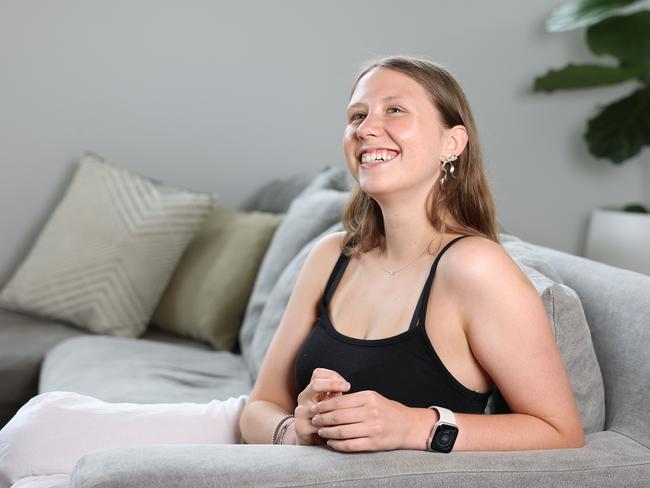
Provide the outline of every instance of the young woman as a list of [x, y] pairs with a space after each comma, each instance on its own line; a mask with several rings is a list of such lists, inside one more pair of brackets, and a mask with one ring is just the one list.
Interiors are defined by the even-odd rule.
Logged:
[[[344, 232], [329, 235], [314, 246], [304, 265], [241, 418], [242, 436], [248, 443], [263, 443], [280, 436], [283, 443], [306, 445], [325, 443], [338, 451], [367, 451], [401, 449], [424, 449], [440, 451], [552, 449], [583, 446], [583, 431], [574, 397], [541, 300], [534, 286], [498, 242], [494, 204], [485, 176], [474, 118], [462, 89], [446, 69], [424, 59], [400, 56], [373, 61], [358, 75], [349, 100], [343, 145], [349, 171], [358, 183], [343, 215]], [[492, 386], [497, 385], [512, 414], [482, 415]]]
[[[474, 119], [463, 91], [446, 69], [425, 59], [401, 56], [379, 59], [362, 70], [354, 84], [348, 106], [343, 146], [350, 173], [358, 183], [343, 214], [344, 232], [328, 235], [314, 246], [304, 264], [251, 394], [207, 404], [112, 404], [66, 391], [45, 393], [32, 398], [0, 432], [0, 486], [66, 486], [67, 476], [80, 456], [94, 449], [156, 443], [277, 443], [305, 445], [325, 444], [341, 452], [410, 449], [441, 451], [547, 449], [583, 446], [583, 432], [577, 407], [542, 302], [533, 285], [499, 244], [493, 200], [485, 177]], [[496, 384], [513, 413], [483, 416], [487, 399]]]

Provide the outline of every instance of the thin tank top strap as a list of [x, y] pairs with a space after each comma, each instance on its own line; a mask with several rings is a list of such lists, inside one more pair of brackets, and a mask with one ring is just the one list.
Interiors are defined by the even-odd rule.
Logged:
[[428, 276], [420, 296], [412, 318], [410, 323], [409, 330], [415, 327], [419, 324], [424, 324], [425, 322], [427, 305], [433, 280], [438, 263], [444, 252], [456, 242], [461, 239], [470, 236], [468, 235], [463, 235], [449, 241], [437, 255], [432, 265]]
[[325, 304], [329, 304], [329, 303], [334, 292], [340, 281], [349, 262], [349, 257], [342, 253], [341, 253], [331, 273], [325, 288], [324, 294]]

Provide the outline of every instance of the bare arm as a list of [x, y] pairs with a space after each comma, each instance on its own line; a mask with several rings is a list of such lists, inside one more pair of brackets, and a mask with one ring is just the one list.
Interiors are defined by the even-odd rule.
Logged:
[[[466, 239], [464, 251], [449, 267], [455, 271], [448, 285], [454, 288], [465, 317], [466, 335], [473, 354], [496, 384], [513, 413], [497, 415], [455, 414], [460, 429], [453, 451], [518, 450], [583, 447], [584, 433], [570, 383], [555, 341], [543, 303], [532, 283], [505, 251], [495, 243], [486, 240]], [[413, 428], [406, 444], [415, 449], [424, 449], [428, 433], [439, 416], [432, 409], [410, 409]]]
[[[259, 374], [240, 419], [240, 425], [242, 436], [246, 443], [253, 444], [271, 443], [272, 433], [279, 420], [288, 413], [293, 413], [297, 405], [298, 393], [293, 374], [295, 361], [298, 351], [309, 334], [317, 318], [317, 306], [330, 273], [341, 251], [342, 232], [326, 235], [311, 250], [300, 272], [280, 324], [272, 340], [260, 370]], [[283, 444], [291, 444], [296, 442], [295, 430], [292, 426], [286, 433]]]
[[[455, 414], [460, 430], [453, 450], [460, 451], [549, 449], [584, 446], [584, 435], [576, 403], [542, 302], [531, 282], [501, 246], [484, 238], [469, 238], [460, 242], [445, 256], [451, 261], [446, 268], [454, 270], [437, 276], [458, 302], [468, 343], [476, 359], [498, 387], [513, 413], [500, 415]], [[311, 420], [320, 437], [327, 439], [327, 444], [339, 451], [370, 451], [400, 449], [425, 449], [428, 436], [437, 418], [437, 413], [430, 409], [409, 407], [389, 399], [374, 391], [366, 390], [317, 401], [309, 408], [315, 413]]]

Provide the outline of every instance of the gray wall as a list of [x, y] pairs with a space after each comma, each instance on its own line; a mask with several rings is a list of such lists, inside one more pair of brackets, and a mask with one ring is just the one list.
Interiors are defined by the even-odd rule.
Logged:
[[89, 148], [134, 171], [194, 189], [217, 191], [224, 205], [235, 206], [258, 185], [272, 178], [328, 165], [345, 165], [341, 145], [348, 93], [359, 64], [371, 57], [396, 53], [426, 56], [447, 66], [456, 75], [473, 105], [501, 220], [510, 232], [533, 242], [580, 254], [589, 211], [599, 206], [650, 199], [650, 150], [621, 167], [591, 157], [581, 139], [586, 119], [595, 113], [596, 105], [625, 95], [633, 84], [571, 93], [531, 94], [532, 79], [549, 68], [590, 59], [581, 32], [546, 35], [542, 22], [559, 0], [480, 2], [451, 0], [431, 2], [409, 0], [355, 1], [174, 1], [2, 0], [0, 4], [0, 233], [0, 284], [22, 259], [66, 187], [81, 153]]

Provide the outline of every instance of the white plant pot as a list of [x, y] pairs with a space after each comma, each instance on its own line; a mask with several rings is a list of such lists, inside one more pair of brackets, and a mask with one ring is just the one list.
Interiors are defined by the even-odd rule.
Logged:
[[592, 212], [586, 242], [585, 257], [597, 261], [645, 274], [650, 276], [650, 214], [634, 213], [608, 209], [597, 209]]

